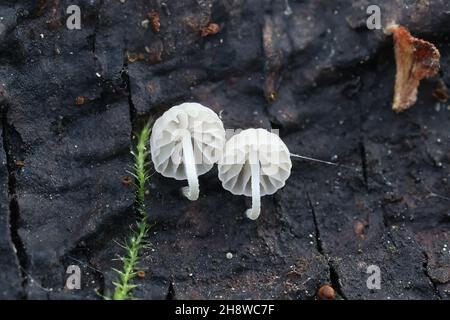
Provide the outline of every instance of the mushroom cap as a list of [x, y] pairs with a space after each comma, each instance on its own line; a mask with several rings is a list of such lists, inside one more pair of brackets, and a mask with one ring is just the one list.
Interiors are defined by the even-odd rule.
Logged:
[[286, 181], [290, 175], [292, 164], [289, 150], [280, 137], [275, 134], [263, 129], [247, 129], [229, 139], [227, 143], [218, 167], [219, 177], [225, 189], [236, 195], [252, 196], [251, 181], [251, 166], [250, 154], [255, 151], [260, 164], [260, 188], [261, 196], [272, 194], [284, 186]]
[[153, 126], [150, 142], [152, 160], [156, 171], [166, 177], [170, 177], [179, 180], [183, 180], [187, 179], [186, 171], [183, 164], [183, 150], [182, 139], [186, 133], [190, 133], [193, 149], [196, 169], [198, 175], [202, 175], [210, 170], [216, 162], [220, 159], [225, 141], [225, 131], [222, 122], [214, 111], [198, 103], [183, 103], [183, 104], [172, 107], [156, 120]]

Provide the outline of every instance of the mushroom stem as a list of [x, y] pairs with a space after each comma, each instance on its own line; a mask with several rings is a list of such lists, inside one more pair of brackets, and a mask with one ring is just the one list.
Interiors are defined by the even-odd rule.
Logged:
[[251, 170], [251, 176], [252, 198], [252, 208], [246, 210], [246, 215], [250, 220], [255, 220], [259, 217], [261, 204], [260, 201], [260, 165], [256, 150], [252, 150], [250, 153], [249, 158]]
[[189, 186], [187, 187], [183, 187], [182, 190], [183, 195], [187, 197], [189, 200], [194, 201], [198, 199], [199, 195], [199, 184], [198, 179], [193, 150], [193, 147], [190, 133], [183, 134], [182, 142], [184, 163], [187, 178]]

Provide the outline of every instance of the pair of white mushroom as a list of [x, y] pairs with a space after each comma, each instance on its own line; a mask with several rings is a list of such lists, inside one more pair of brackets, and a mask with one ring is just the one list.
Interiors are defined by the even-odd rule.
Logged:
[[226, 141], [224, 126], [217, 114], [210, 109], [197, 103], [184, 103], [167, 110], [154, 124], [150, 140], [151, 154], [156, 171], [166, 177], [170, 177], [179, 180], [188, 180], [188, 186], [182, 189], [183, 194], [190, 200], [197, 200], [199, 196], [199, 186], [198, 177], [211, 169], [215, 163], [218, 163], [219, 178], [224, 188], [234, 194], [252, 197], [252, 208], [246, 211], [247, 217], [254, 220], [260, 216], [260, 197], [272, 194], [284, 186], [286, 181], [290, 175], [292, 165], [288, 148], [278, 136], [263, 129], [247, 129], [235, 135]]

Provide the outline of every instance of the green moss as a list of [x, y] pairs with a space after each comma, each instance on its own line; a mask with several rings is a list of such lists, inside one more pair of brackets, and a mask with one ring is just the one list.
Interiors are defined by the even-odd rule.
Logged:
[[115, 288], [114, 293], [111, 297], [105, 297], [105, 299], [120, 300], [128, 300], [133, 298], [132, 291], [138, 286], [131, 281], [138, 275], [136, 271], [140, 260], [140, 255], [143, 249], [148, 248], [149, 244], [146, 239], [150, 230], [150, 226], [148, 222], [147, 213], [145, 206], [145, 187], [146, 183], [149, 179], [149, 174], [147, 169], [149, 158], [149, 153], [148, 149], [150, 133], [150, 126], [146, 125], [138, 136], [136, 149], [132, 154], [134, 158], [134, 163], [133, 172], [129, 172], [135, 179], [134, 187], [136, 195], [136, 209], [139, 216], [138, 220], [132, 231], [132, 235], [125, 243], [120, 245], [125, 251], [125, 254], [118, 259], [122, 262], [122, 270], [114, 269], [118, 275], [118, 279], [113, 284]]

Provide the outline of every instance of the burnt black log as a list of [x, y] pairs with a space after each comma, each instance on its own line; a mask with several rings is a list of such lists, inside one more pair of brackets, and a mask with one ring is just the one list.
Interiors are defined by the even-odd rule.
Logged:
[[[188, 298], [317, 299], [317, 291], [324, 283], [333, 286], [339, 299], [448, 299], [450, 295], [450, 123], [449, 104], [439, 101], [431, 94], [439, 81], [450, 85], [450, 3], [436, 1], [371, 1], [380, 6], [383, 25], [393, 21], [407, 27], [413, 35], [434, 43], [442, 54], [440, 77], [422, 82], [417, 104], [400, 116], [391, 110], [395, 73], [392, 38], [381, 31], [365, 28], [367, 1], [203, 0], [164, 1], [150, 0], [72, 0], [20, 1], [4, 0], [0, 5], [0, 101], [2, 120], [0, 127], [0, 298], [65, 299], [99, 299], [95, 291], [110, 293], [120, 262], [112, 260], [123, 251], [115, 242], [125, 239], [135, 218], [133, 189], [121, 182], [132, 164], [130, 153], [142, 123], [183, 101], [197, 101], [220, 113], [226, 128], [243, 129], [253, 127], [278, 129], [291, 152], [339, 163], [345, 168], [296, 160], [286, 187], [273, 196], [264, 197], [262, 215], [256, 222], [245, 219], [246, 198], [234, 196], [221, 188], [215, 170], [201, 177], [201, 198], [195, 203], [180, 197], [181, 183], [153, 174], [148, 187], [148, 217], [154, 223], [149, 240], [153, 246], [145, 252], [141, 267], [146, 277], [135, 281], [141, 285], [134, 294], [141, 299]], [[67, 266], [75, 264], [82, 270], [82, 289], [69, 291], [65, 286]], [[73, 3], [81, 7], [81, 30], [68, 30], [66, 8]], [[377, 265], [381, 271], [381, 290], [367, 288], [368, 266]], [[148, 12], [159, 13], [160, 27], [148, 20]]]

